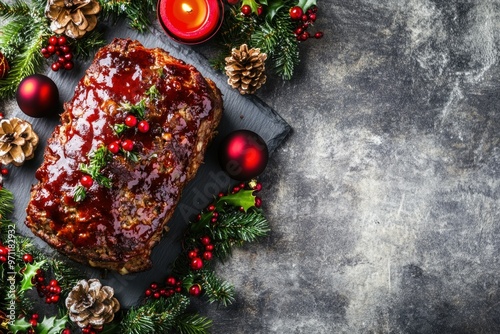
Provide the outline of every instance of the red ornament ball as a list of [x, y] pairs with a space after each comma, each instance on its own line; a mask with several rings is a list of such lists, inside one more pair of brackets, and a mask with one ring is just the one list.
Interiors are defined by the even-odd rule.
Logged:
[[267, 146], [264, 140], [257, 133], [247, 130], [238, 130], [231, 133], [224, 138], [219, 149], [219, 162], [222, 168], [231, 178], [242, 181], [249, 180], [261, 174], [264, 170], [268, 162], [269, 154]]
[[34, 74], [23, 79], [19, 85], [16, 94], [16, 99], [20, 108], [26, 115], [37, 118], [42, 117], [56, 115], [59, 110], [59, 92], [55, 83], [47, 76], [39, 74]]
[[5, 56], [0, 52], [0, 79], [4, 78], [7, 74], [10, 69], [10, 67], [7, 60]]

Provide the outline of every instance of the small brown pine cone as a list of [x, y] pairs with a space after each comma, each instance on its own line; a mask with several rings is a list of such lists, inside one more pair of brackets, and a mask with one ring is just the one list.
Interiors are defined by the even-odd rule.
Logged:
[[69, 294], [65, 301], [69, 314], [69, 318], [80, 327], [83, 328], [89, 325], [96, 328], [100, 328], [105, 324], [111, 322], [114, 318], [114, 314], [120, 310], [120, 304], [114, 296], [114, 291], [112, 287], [102, 285], [98, 279], [80, 280]]
[[267, 54], [261, 53], [259, 48], [254, 48], [248, 49], [248, 45], [244, 44], [239, 47], [239, 49], [233, 47], [231, 56], [225, 58], [226, 65], [225, 70], [228, 77], [228, 84], [233, 88], [237, 89], [242, 94], [253, 94], [265, 83], [267, 78], [265, 72], [265, 62], [267, 58]]
[[64, 34], [69, 37], [77, 39], [83, 37], [87, 31], [88, 32], [94, 29], [97, 24], [97, 15], [101, 9], [99, 2], [95, 0], [48, 0], [45, 10], [45, 16], [52, 21], [50, 27], [52, 31], [58, 34]]
[[39, 141], [39, 137], [34, 131], [31, 124], [27, 121], [16, 118], [10, 119], [2, 119], [0, 122], [0, 163], [7, 165], [11, 163], [17, 166], [23, 165], [24, 161], [33, 158], [35, 150]]

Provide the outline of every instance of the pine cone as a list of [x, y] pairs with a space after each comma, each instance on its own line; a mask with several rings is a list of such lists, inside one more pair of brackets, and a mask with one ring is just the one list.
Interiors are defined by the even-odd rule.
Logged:
[[22, 165], [24, 161], [33, 158], [35, 150], [38, 144], [39, 138], [37, 134], [33, 131], [32, 126], [29, 122], [16, 118], [10, 119], [2, 119], [0, 122], [0, 163], [5, 164], [13, 163], [16, 167]]
[[242, 44], [239, 49], [233, 48], [231, 56], [225, 58], [226, 65], [225, 69], [228, 76], [228, 84], [233, 88], [238, 89], [241, 94], [253, 94], [266, 82], [265, 65], [265, 61], [267, 57], [266, 53], [261, 53], [259, 48], [254, 48], [248, 49], [248, 45]]
[[69, 37], [74, 38], [81, 38], [88, 32], [94, 29], [97, 23], [97, 15], [101, 9], [99, 2], [95, 0], [49, 0], [45, 9], [45, 16], [51, 20], [50, 30], [58, 34], [64, 34]]
[[69, 312], [69, 318], [83, 328], [89, 325], [96, 328], [102, 327], [103, 325], [112, 321], [116, 312], [120, 309], [120, 305], [118, 301], [114, 296], [114, 291], [112, 287], [102, 285], [98, 279], [80, 280], [69, 294], [65, 301], [65, 304]]

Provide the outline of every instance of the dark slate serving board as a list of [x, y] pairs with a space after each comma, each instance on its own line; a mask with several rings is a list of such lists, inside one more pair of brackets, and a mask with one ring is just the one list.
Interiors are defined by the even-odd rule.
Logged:
[[[202, 74], [214, 80], [223, 93], [225, 113], [218, 130], [219, 134], [207, 152], [204, 165], [200, 168], [196, 177], [185, 189], [180, 203], [172, 219], [169, 223], [170, 231], [155, 248], [152, 255], [153, 269], [142, 273], [121, 276], [115, 273], [108, 273], [104, 279], [101, 271], [79, 265], [89, 278], [94, 277], [100, 278], [104, 283], [113, 287], [117, 296], [124, 307], [130, 307], [139, 301], [149, 283], [156, 281], [160, 282], [166, 277], [169, 264], [176, 258], [181, 249], [180, 241], [187, 225], [188, 220], [211, 201], [213, 194], [226, 190], [234, 182], [219, 167], [216, 159], [218, 143], [229, 132], [240, 129], [249, 129], [259, 134], [266, 141], [271, 154], [278, 147], [290, 131], [290, 127], [277, 113], [255, 97], [242, 96], [226, 84], [226, 77], [210, 68], [207, 60], [191, 48], [177, 43], [169, 39], [156, 24], [147, 34], [139, 34], [123, 24], [114, 26], [105, 28], [106, 39], [110, 41], [116, 37], [137, 39], [147, 47], [161, 47], [176, 57], [182, 59], [198, 68]], [[30, 187], [37, 181], [34, 177], [35, 172], [42, 162], [45, 143], [55, 127], [58, 123], [58, 119], [38, 119], [30, 118], [20, 111], [14, 103], [12, 108], [6, 112], [7, 117], [18, 117], [29, 120], [40, 137], [40, 145], [34, 158], [18, 168], [11, 168], [11, 173], [4, 183], [5, 187], [13, 191], [15, 198], [15, 211], [13, 217], [21, 234], [33, 237], [35, 244], [51, 253], [56, 253], [42, 241], [31, 233], [24, 225], [25, 211], [28, 202]], [[54, 80], [59, 88], [61, 102], [71, 100], [76, 85], [90, 64], [91, 60], [77, 66], [71, 71], [55, 73], [49, 70], [45, 73]]]

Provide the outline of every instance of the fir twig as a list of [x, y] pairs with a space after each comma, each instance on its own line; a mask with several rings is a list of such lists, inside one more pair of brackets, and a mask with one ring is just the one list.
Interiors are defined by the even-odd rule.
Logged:
[[198, 314], [183, 314], [178, 317], [175, 324], [175, 330], [181, 334], [204, 334], [209, 333], [209, 330], [212, 325], [212, 320], [208, 318], [202, 316]]

